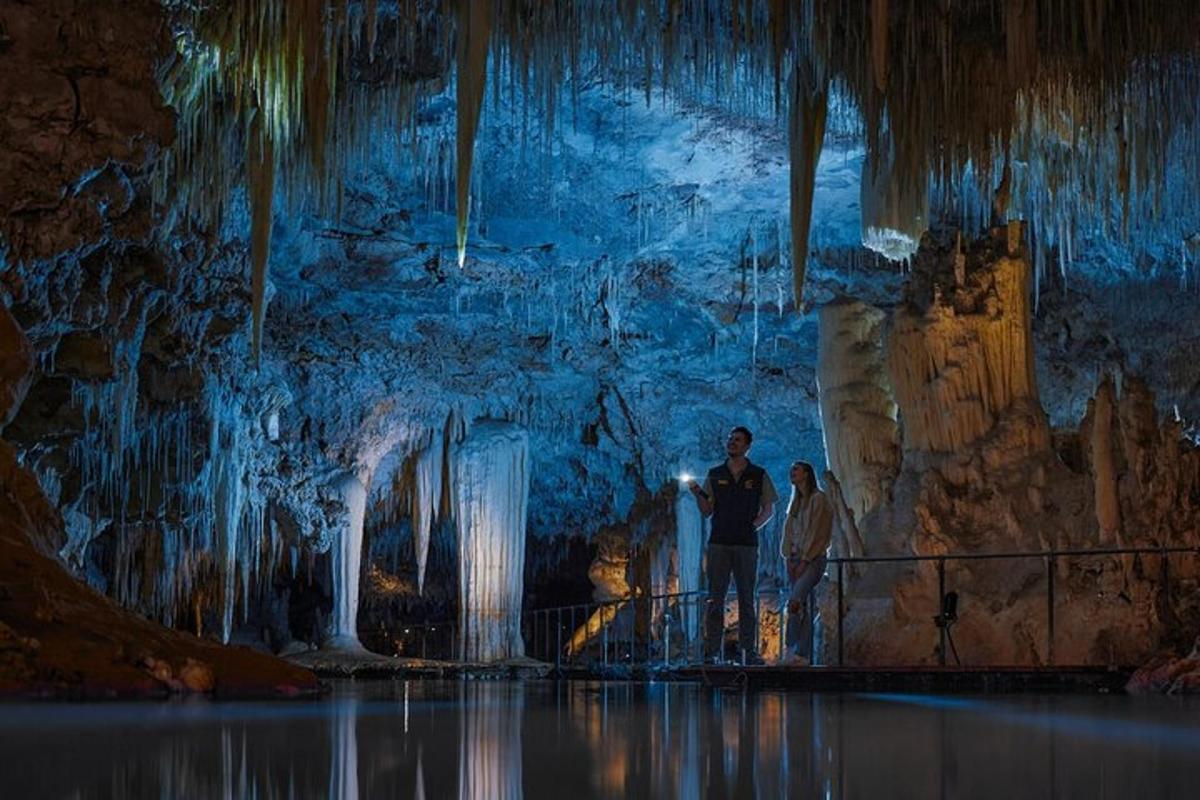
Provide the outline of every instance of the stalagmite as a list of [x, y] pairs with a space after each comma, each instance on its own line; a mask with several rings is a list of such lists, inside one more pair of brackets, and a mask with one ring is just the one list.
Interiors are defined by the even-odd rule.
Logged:
[[336, 487], [341, 493], [347, 509], [347, 526], [333, 546], [334, 606], [333, 624], [327, 647], [343, 649], [360, 649], [357, 628], [357, 620], [365, 511], [367, 491], [362, 481], [353, 473], [346, 473], [337, 480]]
[[809, 59], [804, 59], [798, 65], [793, 75], [789, 121], [789, 140], [790, 174], [789, 180], [794, 299], [798, 312], [802, 307], [804, 282], [807, 262], [809, 233], [811, 228], [816, 172], [824, 140], [827, 109], [827, 79], [821, 70]]
[[820, 309], [817, 375], [820, 411], [828, 466], [840, 479], [847, 503], [859, 520], [885, 499], [900, 466], [900, 440], [896, 404], [893, 398], [884, 360], [883, 338], [884, 312], [856, 300], [839, 299], [824, 306]]
[[525, 545], [525, 524], [529, 489], [528, 436], [524, 429], [510, 422], [481, 421], [472, 426], [465, 440], [457, 446], [454, 458], [454, 498], [459, 541], [460, 603], [459, 619], [462, 657], [468, 661], [487, 662], [519, 657], [525, 653], [520, 629]]
[[486, 85], [488, 56], [491, 26], [492, 5], [484, 0], [464, 0], [458, 5], [457, 78], [456, 87], [457, 109], [456, 156], [456, 236], [458, 265], [462, 267], [465, 261], [467, 234], [469, 219], [469, 197], [472, 166], [476, 136]]
[[1095, 512], [1100, 534], [1100, 545], [1108, 547], [1118, 546], [1120, 539], [1121, 519], [1117, 480], [1117, 470], [1114, 449], [1114, 426], [1116, 406], [1115, 390], [1111, 376], [1106, 375], [1098, 388], [1093, 402], [1090, 431], [1090, 459], [1094, 490]]

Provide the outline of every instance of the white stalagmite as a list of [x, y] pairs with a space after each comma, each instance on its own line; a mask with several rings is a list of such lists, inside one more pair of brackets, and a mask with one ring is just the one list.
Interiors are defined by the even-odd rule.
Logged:
[[357, 634], [356, 622], [359, 600], [359, 589], [362, 553], [364, 521], [367, 493], [364, 483], [353, 473], [345, 473], [337, 480], [336, 487], [342, 494], [348, 513], [348, 524], [333, 547], [334, 615], [330, 638], [326, 645], [334, 648], [361, 649]]
[[[693, 496], [688, 491], [681, 491], [676, 502], [676, 539], [678, 579], [678, 591], [684, 594], [701, 591], [701, 584], [703, 535], [703, 520]], [[699, 605], [685, 600], [687, 612], [680, 608], [675, 613], [680, 614], [687, 637], [690, 641], [699, 634]]]
[[884, 500], [900, 467], [900, 441], [897, 412], [886, 370], [882, 340], [884, 312], [855, 300], [841, 299], [825, 305], [820, 309], [817, 377], [820, 410], [828, 467], [840, 480], [846, 502], [858, 520]]
[[454, 493], [459, 542], [460, 604], [459, 619], [463, 659], [485, 663], [524, 655], [520, 626], [524, 566], [526, 514], [529, 489], [528, 432], [512, 423], [488, 420], [475, 423], [464, 441], [457, 446], [454, 458]]
[[423, 593], [423, 587], [433, 524], [438, 519], [443, 489], [444, 441], [441, 431], [435, 433], [429, 446], [424, 449], [418, 457], [415, 470], [415, 495], [413, 499], [413, 534], [419, 593]]

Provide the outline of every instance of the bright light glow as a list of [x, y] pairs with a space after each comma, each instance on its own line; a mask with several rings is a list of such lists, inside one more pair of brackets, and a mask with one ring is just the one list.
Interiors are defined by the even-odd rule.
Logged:
[[694, 479], [689, 473], [683, 472], [679, 477], [680, 482], [685, 483], [685, 484], [690, 482]]

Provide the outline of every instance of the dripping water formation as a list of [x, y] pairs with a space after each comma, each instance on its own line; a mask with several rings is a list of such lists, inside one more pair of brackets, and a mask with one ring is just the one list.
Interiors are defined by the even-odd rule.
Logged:
[[[0, 692], [0, 792], [7, 796], [278, 795], [331, 796], [802, 796], [1043, 796], [1180, 796], [1197, 735], [1186, 696], [1200, 688], [1200, 358], [1200, 190], [1200, 6], [1187, 0], [576, 0], [489, 3], [476, 0], [45, 0], [0, 4]], [[748, 486], [719, 471], [734, 428], [750, 431]], [[905, 779], [876, 784], [861, 753], [875, 753]], [[183, 695], [292, 703], [140, 704]], [[100, 728], [118, 734], [85, 753], [70, 743]], [[1005, 697], [949, 696], [964, 687]]]

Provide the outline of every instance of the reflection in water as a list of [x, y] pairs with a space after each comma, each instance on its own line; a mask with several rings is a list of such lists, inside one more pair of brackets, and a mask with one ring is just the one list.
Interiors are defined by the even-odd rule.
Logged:
[[0, 713], [0, 797], [376, 798], [627, 798], [924, 798], [1191, 797], [1195, 759], [1200, 755], [1200, 703], [1187, 699], [1053, 696], [978, 699], [894, 695], [823, 695], [709, 690], [699, 686], [580, 683], [390, 683], [344, 685], [320, 702], [5, 705]]
[[338, 705], [331, 718], [332, 740], [332, 753], [329, 790], [329, 796], [349, 800], [359, 800], [358, 783], [358, 755], [356, 726], [357, 718], [355, 701], [351, 699]]
[[496, 702], [495, 685], [479, 683], [468, 683], [463, 685], [460, 707], [461, 720], [459, 756], [459, 800], [515, 800], [522, 797], [521, 688], [519, 684], [508, 687], [502, 702]]

